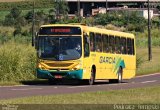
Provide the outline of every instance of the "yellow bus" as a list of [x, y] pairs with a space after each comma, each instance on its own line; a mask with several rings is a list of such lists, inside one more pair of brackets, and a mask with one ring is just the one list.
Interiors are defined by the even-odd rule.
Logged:
[[78, 79], [87, 81], [90, 85], [94, 84], [95, 80], [101, 80], [106, 79], [110, 82], [114, 82], [120, 83], [124, 79], [129, 79], [134, 77], [136, 73], [136, 55], [135, 42], [135, 38], [133, 34], [116, 31], [98, 28], [96, 27], [91, 27], [79, 24], [52, 24], [48, 25], [42, 25], [39, 30], [36, 36], [35, 44], [37, 51], [37, 56], [38, 56], [36, 73], [37, 77], [43, 79], [48, 79], [51, 83], [59, 79], [63, 80], [64, 79]]

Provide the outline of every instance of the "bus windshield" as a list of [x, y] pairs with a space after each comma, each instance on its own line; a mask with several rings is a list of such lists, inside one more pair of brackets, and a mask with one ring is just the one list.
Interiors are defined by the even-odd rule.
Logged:
[[79, 36], [66, 36], [68, 37], [64, 36], [60, 36], [54, 37], [56, 36], [52, 37], [50, 36], [48, 37], [40, 36], [39, 39], [39, 45], [38, 54], [39, 58], [46, 59], [46, 60], [61, 61], [71, 60], [75, 60], [80, 58], [82, 54], [82, 44], [81, 37]]

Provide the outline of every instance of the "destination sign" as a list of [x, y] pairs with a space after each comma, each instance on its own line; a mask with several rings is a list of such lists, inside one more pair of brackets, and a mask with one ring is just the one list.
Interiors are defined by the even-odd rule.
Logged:
[[39, 31], [39, 35], [81, 35], [81, 28], [79, 27], [66, 27], [62, 26], [64, 27], [60, 26], [62, 27], [58, 26], [56, 27], [41, 27]]

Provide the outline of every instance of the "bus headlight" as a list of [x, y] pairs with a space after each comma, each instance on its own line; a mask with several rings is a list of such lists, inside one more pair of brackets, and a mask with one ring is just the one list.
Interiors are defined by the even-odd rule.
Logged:
[[79, 70], [82, 66], [82, 64], [80, 63], [73, 68], [75, 70]]
[[45, 70], [45, 67], [43, 65], [39, 64], [38, 63], [38, 68], [44, 70]]

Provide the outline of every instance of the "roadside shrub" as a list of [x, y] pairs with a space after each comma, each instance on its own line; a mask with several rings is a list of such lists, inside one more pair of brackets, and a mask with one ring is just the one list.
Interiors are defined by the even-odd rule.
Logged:
[[[15, 2], [11, 2], [7, 3], [9, 2], [4, 2], [0, 3], [0, 10], [9, 10], [13, 8], [13, 7], [17, 7], [22, 10], [23, 9], [31, 9], [33, 6], [33, 0], [24, 0], [26, 1], [22, 0], [24, 1]], [[43, 8], [53, 7], [53, 0], [34, 0], [36, 3], [35, 8], [40, 8], [45, 7]]]
[[[147, 47], [148, 45], [148, 30], [146, 29], [143, 33], [141, 32], [134, 32], [134, 33], [136, 36], [136, 43], [137, 47]], [[152, 46], [155, 47], [160, 46], [160, 35], [159, 37], [160, 33], [159, 28], [152, 28], [151, 31], [151, 38]]]
[[23, 33], [22, 31], [22, 36], [29, 36], [30, 34], [26, 29]]
[[142, 56], [138, 56], [137, 54], [136, 61], [136, 68], [142, 67], [141, 66], [145, 61]]
[[20, 35], [22, 30], [20, 26], [16, 26], [18, 27], [15, 27], [15, 31], [13, 33], [14, 36], [18, 35], [19, 33]]
[[24, 44], [16, 43], [12, 40], [0, 46], [0, 79], [1, 82], [8, 81], [16, 81], [25, 80], [34, 79], [34, 77], [33, 73], [35, 69], [35, 65], [36, 59], [35, 52], [34, 47], [33, 49], [30, 45]]

